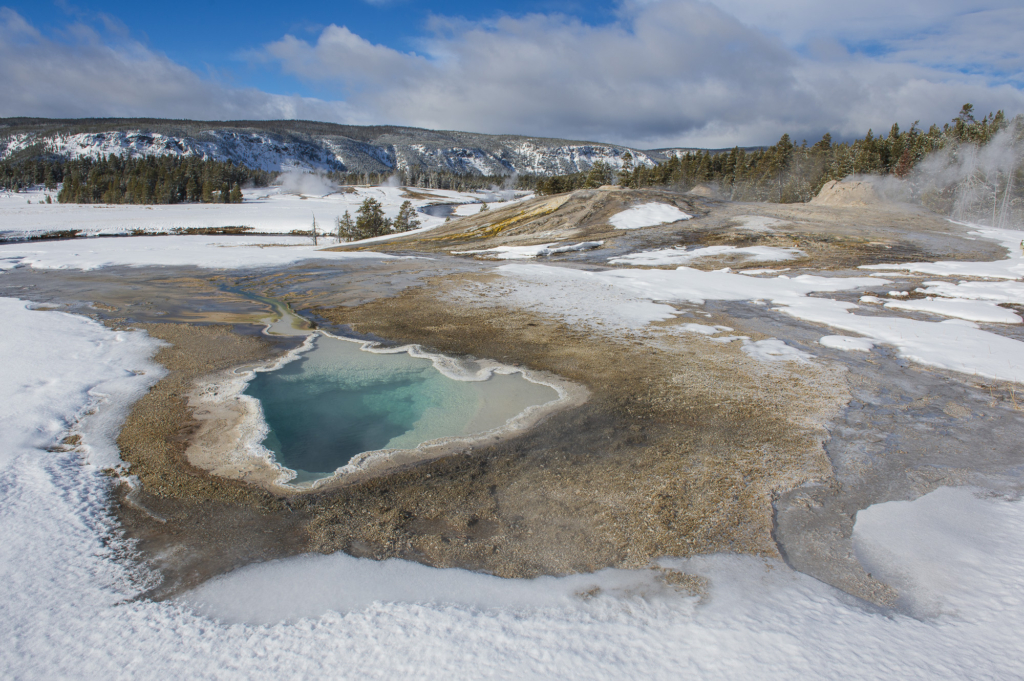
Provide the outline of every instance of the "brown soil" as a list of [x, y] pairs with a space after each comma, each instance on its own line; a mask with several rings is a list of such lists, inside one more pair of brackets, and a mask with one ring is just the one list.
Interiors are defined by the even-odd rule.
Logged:
[[549, 371], [586, 385], [594, 394], [585, 406], [557, 414], [518, 440], [479, 449], [347, 488], [343, 492], [310, 500], [314, 515], [310, 528], [313, 544], [320, 551], [342, 550], [359, 556], [412, 558], [434, 565], [471, 567], [510, 578], [593, 570], [608, 566], [641, 567], [660, 556], [726, 551], [777, 556], [772, 536], [772, 494], [811, 479], [826, 480], [831, 473], [820, 444], [825, 433], [820, 424], [847, 399], [836, 374], [820, 367], [778, 370], [750, 360], [736, 350], [697, 339], [667, 350], [584, 334], [522, 311], [454, 306], [444, 289], [464, 282], [453, 278], [360, 307], [315, 310], [326, 319], [401, 342], [416, 342], [441, 352], [487, 357]]

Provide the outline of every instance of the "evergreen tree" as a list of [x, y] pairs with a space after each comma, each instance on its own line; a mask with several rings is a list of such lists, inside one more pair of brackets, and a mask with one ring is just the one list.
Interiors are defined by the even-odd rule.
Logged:
[[622, 155], [622, 167], [619, 173], [619, 184], [625, 186], [630, 186], [632, 178], [632, 173], [634, 169], [634, 164], [633, 157], [630, 151], [628, 150]]
[[349, 211], [345, 211], [344, 216], [336, 218], [336, 222], [337, 236], [339, 241], [348, 240], [355, 240], [359, 238], [356, 232], [356, 226]]
[[589, 188], [597, 188], [612, 183], [613, 174], [610, 166], [604, 161], [597, 161], [591, 167], [588, 173], [585, 186]]
[[394, 232], [404, 232], [412, 230], [416, 228], [420, 225], [420, 221], [417, 217], [414, 209], [410, 201], [406, 199], [400, 207], [399, 212], [394, 221]]
[[382, 236], [392, 232], [392, 222], [385, 218], [381, 204], [375, 199], [371, 197], [363, 201], [357, 212], [356, 223], [356, 230], [357, 238], [361, 239]]

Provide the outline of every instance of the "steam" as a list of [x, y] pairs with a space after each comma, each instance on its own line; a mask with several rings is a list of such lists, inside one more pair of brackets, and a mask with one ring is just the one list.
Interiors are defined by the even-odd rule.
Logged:
[[954, 220], [977, 222], [1001, 228], [1024, 228], [1024, 185], [1018, 176], [1024, 169], [1024, 144], [1018, 132], [1012, 126], [999, 132], [986, 145], [965, 144], [954, 146], [932, 154], [921, 163], [921, 201], [940, 209], [948, 207], [949, 213]]
[[330, 179], [319, 173], [296, 170], [290, 170], [278, 176], [274, 183], [282, 188], [283, 192], [303, 195], [320, 196], [326, 195], [337, 191], [337, 187]]
[[396, 188], [402, 186], [402, 182], [401, 177], [397, 174], [393, 174], [384, 181], [380, 186], [387, 187]]
[[891, 175], [851, 175], [844, 178], [844, 182], [858, 181], [870, 185], [881, 198], [888, 201], [919, 204], [956, 220], [1007, 229], [1024, 229], [1024, 136], [1014, 125], [997, 133], [987, 144], [953, 143], [926, 156], [904, 180]]
[[490, 188], [482, 191], [484, 202], [490, 203], [494, 203], [514, 200], [516, 196], [515, 188], [518, 180], [518, 174], [515, 173], [506, 177], [503, 181], [500, 187], [493, 183]]

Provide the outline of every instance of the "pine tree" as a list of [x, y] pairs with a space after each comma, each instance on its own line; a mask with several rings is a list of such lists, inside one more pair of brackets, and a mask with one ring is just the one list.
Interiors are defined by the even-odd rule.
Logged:
[[629, 186], [632, 178], [631, 177], [634, 167], [633, 157], [630, 151], [628, 150], [622, 155], [622, 167], [619, 173], [619, 184], [625, 186]]
[[337, 235], [339, 242], [345, 240], [354, 240], [359, 238], [356, 234], [356, 226], [349, 211], [345, 211], [344, 216], [336, 218]]
[[412, 230], [419, 226], [420, 222], [415, 213], [411, 201], [406, 199], [400, 207], [398, 214], [394, 221], [394, 232], [404, 232]]
[[357, 212], [356, 227], [357, 238], [361, 239], [382, 236], [392, 231], [392, 222], [384, 217], [382, 206], [375, 198], [366, 198]]

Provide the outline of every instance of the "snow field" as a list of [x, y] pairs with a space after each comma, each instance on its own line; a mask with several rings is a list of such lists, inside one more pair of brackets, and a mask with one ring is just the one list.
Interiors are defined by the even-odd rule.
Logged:
[[326, 251], [325, 246], [313, 247], [311, 239], [304, 237], [140, 236], [111, 239], [85, 238], [59, 241], [0, 244], [0, 268], [5, 269], [20, 265], [46, 269], [73, 269], [90, 270], [108, 266], [195, 266], [207, 268], [242, 268], [279, 266], [309, 259], [350, 260], [403, 258], [379, 253]]
[[[293, 230], [310, 231], [314, 215], [321, 233], [334, 233], [336, 219], [348, 211], [353, 217], [365, 199], [373, 198], [381, 203], [386, 217], [395, 218], [404, 200], [410, 200], [415, 209], [433, 203], [465, 203], [479, 201], [481, 194], [443, 190], [411, 190], [427, 193], [436, 199], [406, 198], [402, 187], [354, 187], [352, 192], [336, 191], [314, 175], [309, 175], [278, 186], [243, 190], [243, 204], [112, 205], [98, 204], [56, 204], [56, 192], [38, 190], [15, 193], [0, 192], [0, 236], [19, 236], [77, 229], [88, 235], [124, 235], [139, 230], [146, 232], [168, 232], [177, 229], [250, 226], [253, 233], [290, 234]], [[423, 229], [441, 226], [445, 219], [417, 213]], [[47, 194], [52, 196], [53, 204], [40, 204]]]
[[113, 437], [126, 410], [162, 373], [149, 359], [158, 343], [139, 332], [114, 332], [92, 321], [58, 312], [32, 312], [23, 301], [0, 299], [7, 332], [0, 339], [6, 362], [0, 368], [0, 419], [6, 439], [1, 466], [0, 537], [0, 667], [11, 678], [159, 679], [180, 677], [233, 679], [320, 678], [582, 678], [591, 679], [700, 677], [790, 679], [797, 675], [824, 678], [914, 677], [918, 678], [1011, 677], [1019, 672], [1017, 650], [1024, 625], [1020, 584], [1024, 582], [1024, 503], [974, 496], [970, 490], [941, 490], [913, 502], [890, 502], [861, 511], [855, 527], [855, 545], [879, 574], [898, 574], [908, 595], [934, 613], [920, 619], [868, 610], [845, 595], [776, 561], [727, 555], [660, 561], [663, 566], [709, 577], [709, 592], [703, 601], [668, 589], [653, 570], [606, 570], [590, 575], [511, 580], [393, 560], [379, 563], [340, 554], [303, 556], [246, 567], [211, 581], [173, 602], [136, 601], [141, 578], [119, 557], [105, 503], [107, 480], [94, 465], [81, 466], [76, 452], [45, 451], [65, 429], [93, 407], [99, 410], [80, 424], [90, 460], [107, 465], [117, 459]]
[[617, 229], [630, 230], [670, 223], [678, 221], [691, 219], [692, 216], [671, 205], [660, 203], [646, 203], [620, 212], [611, 217], [608, 222]]
[[[135, 602], [140, 578], [120, 557], [106, 508], [107, 479], [97, 468], [118, 463], [114, 438], [126, 410], [163, 372], [149, 360], [159, 343], [139, 332], [115, 332], [84, 318], [57, 312], [30, 311], [23, 301], [0, 299], [5, 328], [0, 345], [6, 360], [0, 368], [0, 490], [0, 670], [12, 678], [339, 678], [624, 678], [965, 678], [1020, 677], [1019, 646], [1024, 626], [1024, 502], [981, 496], [968, 489], [941, 489], [912, 502], [888, 502], [858, 512], [853, 546], [868, 570], [898, 586], [904, 603], [917, 617], [879, 613], [779, 562], [725, 555], [662, 561], [662, 565], [707, 576], [711, 586], [703, 602], [665, 587], [652, 571], [606, 570], [590, 575], [517, 581], [399, 561], [375, 562], [343, 555], [307, 556], [253, 565], [211, 581], [173, 603]], [[961, 321], [934, 322], [852, 314], [857, 305], [810, 295], [884, 284], [876, 278], [754, 277], [689, 269], [588, 272], [533, 264], [501, 265], [505, 286], [494, 294], [594, 327], [644, 334], [652, 321], [678, 316], [668, 301], [769, 300], [782, 312], [865, 336], [823, 336], [822, 346], [867, 351], [873, 343], [889, 343], [914, 360], [1018, 381], [1024, 379], [1022, 344]], [[215, 264], [207, 253], [237, 252], [230, 267], [261, 262], [263, 250], [295, 251], [297, 260], [310, 256], [299, 247], [259, 248], [258, 242], [229, 249], [206, 237], [167, 237], [167, 257], [130, 244], [164, 237], [33, 243], [34, 254], [0, 248], [0, 263], [32, 262], [39, 267], [99, 267], [105, 264]], [[764, 359], [806, 360], [808, 355], [776, 339], [744, 344], [744, 351]], [[46, 451], [76, 422], [89, 466], [74, 452]], [[714, 336], [729, 327], [683, 323], [681, 331]], [[86, 243], [100, 250], [86, 257], [72, 248]], [[1017, 294], [991, 287], [987, 296]]]

